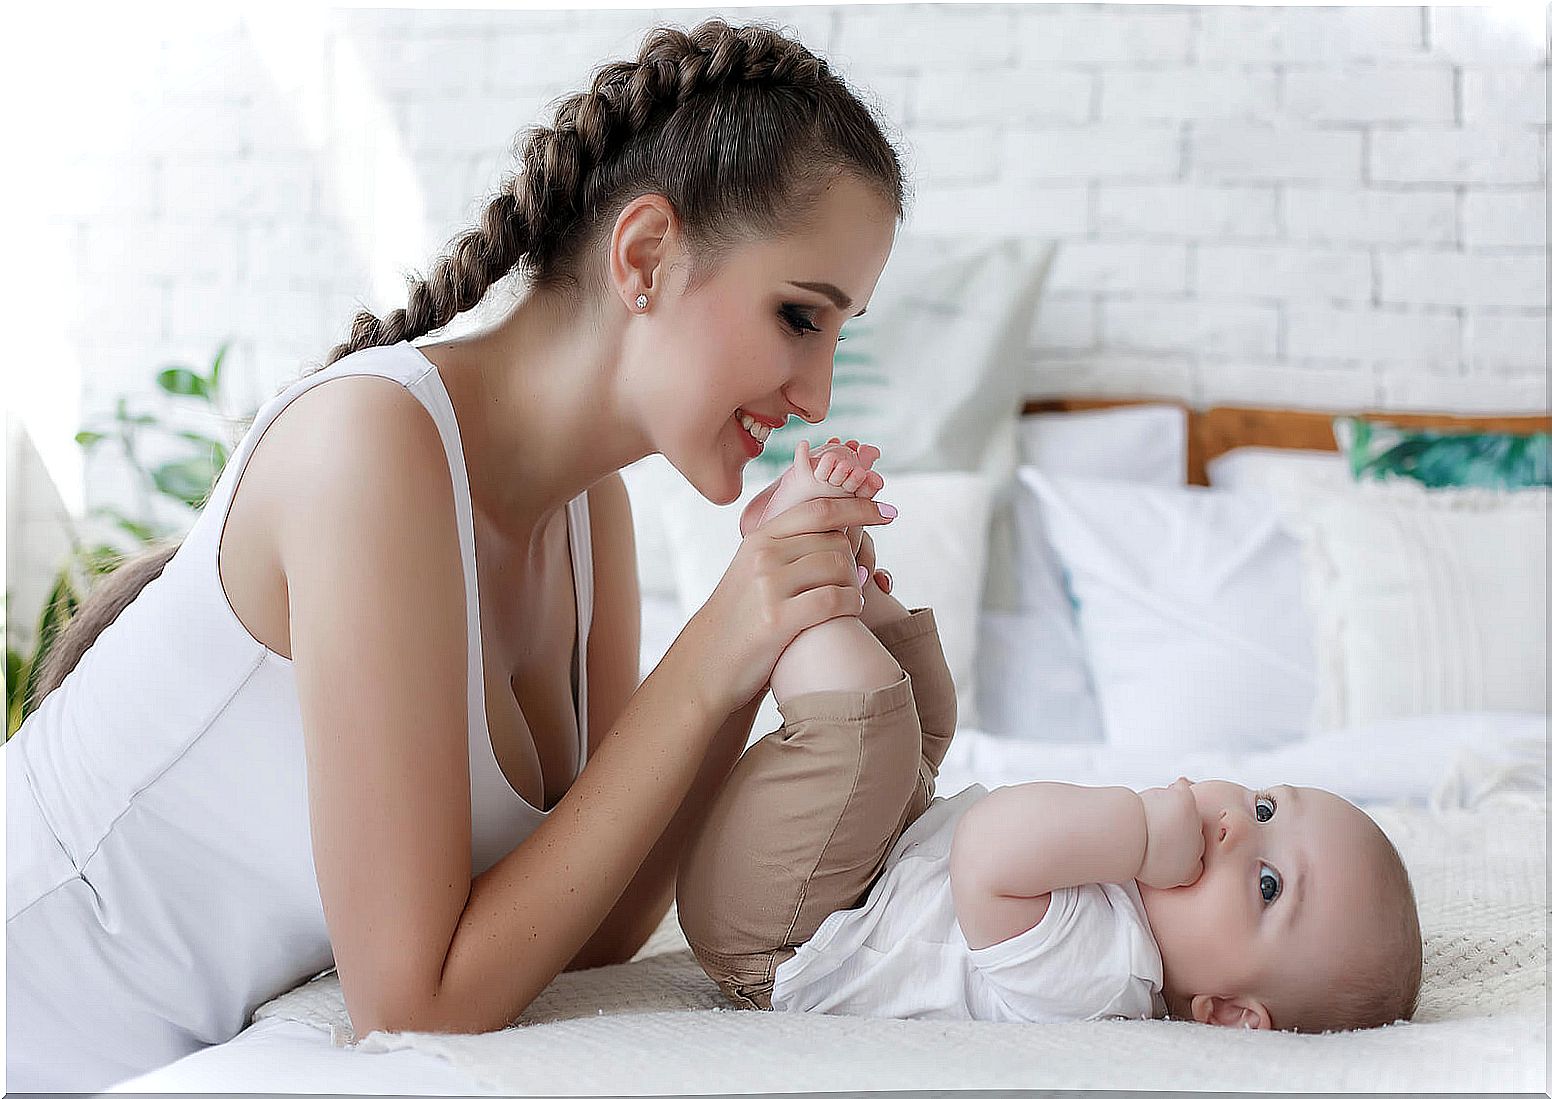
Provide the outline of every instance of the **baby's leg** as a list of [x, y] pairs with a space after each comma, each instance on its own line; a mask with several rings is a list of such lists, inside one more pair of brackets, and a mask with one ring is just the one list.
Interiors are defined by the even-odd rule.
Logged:
[[[938, 770], [953, 738], [957, 722], [957, 694], [943, 652], [933, 610], [929, 607], [921, 607], [872, 625], [873, 632], [910, 679], [922, 736], [922, 752], [917, 787], [905, 819], [906, 827], [923, 812], [933, 799]], [[870, 581], [867, 598], [878, 596], [888, 600]]]
[[[899, 666], [876, 641], [872, 632], [854, 616], [844, 616], [818, 624], [797, 635], [775, 665], [771, 677], [772, 692], [780, 703], [809, 691], [862, 690], [885, 686], [900, 679]], [[874, 495], [883, 482], [870, 468], [879, 451], [871, 446], [855, 451], [844, 445], [822, 448], [817, 461], [812, 460], [806, 442], [799, 442], [792, 467], [777, 482], [756, 522], [756, 526], [794, 505], [819, 496]]]
[[681, 860], [677, 882], [679, 921], [700, 963], [728, 997], [742, 1006], [768, 1009], [777, 966], [809, 939], [829, 913], [860, 904], [901, 832], [921, 775], [922, 741], [909, 676], [898, 672], [896, 682], [874, 689], [804, 693], [779, 703], [785, 725], [754, 743], [739, 760]]

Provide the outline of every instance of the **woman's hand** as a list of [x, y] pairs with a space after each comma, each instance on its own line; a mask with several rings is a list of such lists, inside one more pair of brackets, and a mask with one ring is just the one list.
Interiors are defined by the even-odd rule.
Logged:
[[1154, 888], [1167, 889], [1193, 884], [1202, 874], [1205, 835], [1197, 804], [1188, 779], [1181, 777], [1168, 786], [1142, 790], [1139, 795], [1143, 803], [1146, 823], [1146, 848], [1135, 880]]
[[828, 619], [861, 613], [863, 603], [854, 554], [844, 530], [889, 522], [876, 500], [857, 497], [824, 497], [808, 500], [774, 516], [744, 538], [717, 587], [674, 644], [692, 644], [708, 679], [712, 699], [729, 713], [751, 700], [767, 683], [778, 658], [798, 633]]
[[887, 570], [876, 567], [876, 553], [873, 541], [869, 533], [859, 528], [852, 528], [859, 536], [854, 548], [857, 565], [873, 578], [880, 591], [889, 594], [892, 590], [892, 576]]

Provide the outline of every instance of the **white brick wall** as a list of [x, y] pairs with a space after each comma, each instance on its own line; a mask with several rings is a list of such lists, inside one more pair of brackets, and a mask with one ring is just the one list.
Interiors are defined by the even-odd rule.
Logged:
[[[1485, 8], [920, 4], [721, 9], [721, 15], [792, 25], [883, 111], [915, 179], [912, 225], [928, 231], [1009, 232], [1061, 240], [1046, 302], [1030, 333], [1029, 393], [1158, 393], [1194, 399], [1511, 410], [1546, 406], [1546, 53], [1542, 12]], [[80, 370], [82, 410], [100, 407], [119, 391], [144, 391], [153, 368], [176, 358], [204, 364], [221, 338], [235, 338], [231, 367], [257, 400], [345, 334], [357, 299], [384, 310], [402, 303], [403, 271], [424, 269], [508, 166], [511, 139], [602, 62], [631, 54], [643, 31], [662, 19], [689, 26], [714, 10], [550, 11], [351, 9], [288, 20], [286, 15], [74, 25], [82, 104], [54, 118], [41, 220], [76, 279], [64, 333]]]

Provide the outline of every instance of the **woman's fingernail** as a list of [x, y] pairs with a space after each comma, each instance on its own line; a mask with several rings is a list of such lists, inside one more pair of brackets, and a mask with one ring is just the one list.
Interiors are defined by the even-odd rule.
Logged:
[[894, 519], [898, 514], [898, 509], [890, 504], [880, 502], [877, 506], [881, 514], [888, 519]]
[[892, 591], [892, 577], [887, 570], [880, 569], [875, 571], [875, 582], [883, 592], [887, 594]]
[[868, 570], [864, 567], [859, 565], [857, 568], [857, 574], [859, 587], [865, 586], [869, 575]]

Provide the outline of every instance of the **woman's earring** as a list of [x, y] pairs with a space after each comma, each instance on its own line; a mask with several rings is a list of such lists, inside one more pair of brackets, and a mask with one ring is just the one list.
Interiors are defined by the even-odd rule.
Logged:
[[638, 309], [645, 310], [648, 304], [648, 297], [644, 294], [640, 294], [636, 300], [636, 305]]

